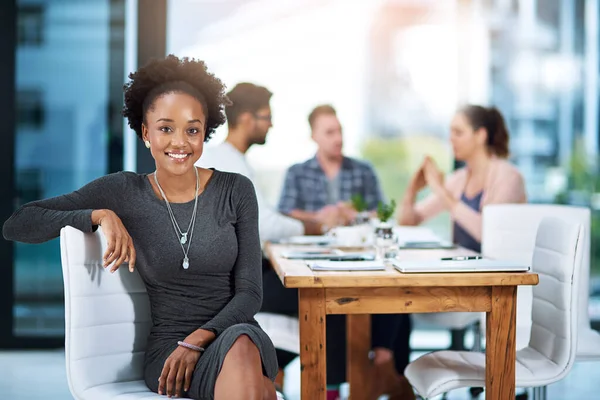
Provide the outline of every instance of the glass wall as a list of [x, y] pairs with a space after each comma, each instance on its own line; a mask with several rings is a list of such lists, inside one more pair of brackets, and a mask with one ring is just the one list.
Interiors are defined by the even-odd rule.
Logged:
[[[91, 180], [122, 167], [122, 86], [124, 78], [124, 28], [125, 0], [89, 0], [37, 1], [19, 0], [18, 5], [16, 72], [16, 89], [17, 115], [15, 156], [16, 206], [38, 199], [54, 196], [73, 191]], [[46, 243], [33, 245], [15, 243], [14, 276], [14, 336], [61, 336], [64, 332], [63, 286], [59, 242], [55, 240]]]

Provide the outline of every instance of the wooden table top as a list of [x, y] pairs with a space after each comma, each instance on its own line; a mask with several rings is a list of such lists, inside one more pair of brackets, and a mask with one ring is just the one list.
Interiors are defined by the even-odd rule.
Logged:
[[[539, 281], [538, 275], [534, 273], [517, 272], [455, 273], [444, 273], [406, 274], [400, 272], [388, 264], [385, 271], [312, 271], [303, 260], [290, 260], [281, 256], [282, 252], [292, 250], [304, 250], [311, 249], [305, 246], [285, 245], [266, 243], [265, 252], [285, 287], [290, 288], [329, 288], [352, 287], [432, 287], [471, 286], [498, 286], [537, 285]], [[445, 257], [476, 254], [471, 251], [463, 248], [454, 249], [417, 250], [400, 250], [397, 258], [401, 260], [428, 260]]]

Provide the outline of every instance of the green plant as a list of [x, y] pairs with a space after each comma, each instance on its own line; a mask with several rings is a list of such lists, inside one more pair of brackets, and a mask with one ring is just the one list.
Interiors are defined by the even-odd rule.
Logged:
[[395, 210], [396, 207], [396, 203], [394, 199], [392, 199], [389, 205], [382, 202], [379, 202], [377, 210], [377, 215], [380, 221], [383, 222], [387, 222], [393, 214]]
[[352, 206], [357, 212], [362, 212], [367, 210], [367, 204], [362, 195], [357, 193], [351, 196], [351, 200]]

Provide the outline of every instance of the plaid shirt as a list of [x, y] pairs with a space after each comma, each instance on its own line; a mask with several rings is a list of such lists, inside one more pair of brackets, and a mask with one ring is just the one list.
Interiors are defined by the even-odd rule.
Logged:
[[[328, 179], [315, 156], [314, 157], [303, 163], [296, 164], [289, 168], [287, 172], [284, 185], [278, 207], [280, 212], [288, 215], [292, 210], [317, 211], [329, 204], [327, 191]], [[372, 167], [367, 163], [350, 158], [344, 156], [339, 176], [339, 201], [349, 201], [354, 194], [361, 194], [367, 205], [368, 210], [375, 210], [379, 202], [384, 200], [376, 174]]]

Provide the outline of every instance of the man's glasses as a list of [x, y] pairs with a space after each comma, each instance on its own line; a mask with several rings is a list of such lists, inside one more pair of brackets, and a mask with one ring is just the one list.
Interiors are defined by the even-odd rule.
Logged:
[[259, 120], [262, 120], [267, 122], [271, 122], [272, 120], [272, 116], [270, 115], [259, 115], [255, 114], [254, 117]]

